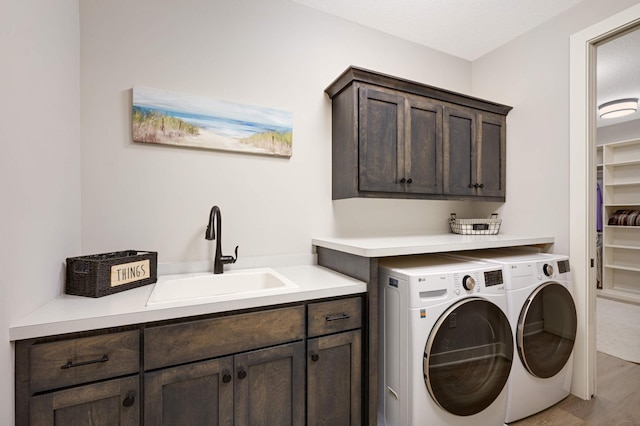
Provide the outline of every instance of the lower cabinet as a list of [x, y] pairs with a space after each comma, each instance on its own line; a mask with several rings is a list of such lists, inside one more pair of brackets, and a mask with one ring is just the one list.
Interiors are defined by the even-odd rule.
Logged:
[[142, 324], [122, 329], [104, 330], [16, 342], [16, 425], [126, 426], [131, 425], [240, 425], [264, 426], [311, 425], [360, 425], [362, 414], [361, 334], [362, 296], [267, 308], [245, 313], [181, 319], [152, 324]]
[[119, 379], [57, 391], [33, 397], [30, 406], [30, 424], [36, 426], [73, 425], [110, 426], [116, 425], [127, 426], [140, 425], [139, 383], [138, 376]]
[[304, 397], [305, 393], [305, 357], [304, 342], [294, 343], [236, 355], [234, 359], [236, 376], [235, 381], [235, 396], [234, 401], [235, 425], [269, 426], [274, 425], [305, 425]]
[[307, 399], [307, 425], [361, 425], [361, 391], [362, 387], [361, 360], [361, 334], [359, 329], [351, 332], [346, 332], [312, 339], [308, 340]]
[[233, 357], [225, 357], [217, 359], [145, 373], [144, 410], [145, 425], [233, 425]]

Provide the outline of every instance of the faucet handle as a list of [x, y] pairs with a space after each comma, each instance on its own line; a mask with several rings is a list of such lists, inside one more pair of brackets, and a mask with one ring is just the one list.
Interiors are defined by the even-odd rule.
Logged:
[[224, 264], [234, 263], [237, 261], [238, 257], [238, 247], [240, 246], [236, 246], [235, 249], [235, 257], [230, 255], [222, 255], [220, 258], [221, 262]]

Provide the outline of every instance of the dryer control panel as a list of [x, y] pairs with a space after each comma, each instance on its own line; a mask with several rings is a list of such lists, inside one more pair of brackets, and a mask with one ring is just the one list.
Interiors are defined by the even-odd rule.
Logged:
[[536, 266], [537, 272], [538, 280], [542, 280], [546, 278], [559, 278], [559, 275], [565, 274], [570, 272], [569, 261], [567, 260], [562, 260], [558, 261], [552, 260], [554, 261], [542, 262], [538, 262]]

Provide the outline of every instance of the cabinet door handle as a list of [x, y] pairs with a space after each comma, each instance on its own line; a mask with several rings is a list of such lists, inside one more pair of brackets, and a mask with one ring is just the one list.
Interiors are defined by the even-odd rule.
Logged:
[[406, 181], [406, 179], [405, 178], [401, 178], [400, 181], [400, 183], [404, 184]]
[[483, 188], [485, 186], [483, 184], [479, 184], [478, 186], [479, 188]]
[[102, 358], [92, 360], [79, 362], [75, 362], [72, 360], [70, 360], [65, 364], [60, 367], [62, 369], [67, 369], [75, 367], [83, 366], [97, 363], [101, 363], [109, 361], [109, 356], [106, 354], [101, 357]]
[[411, 184], [413, 182], [412, 178], [409, 178], [407, 181], [408, 184]]
[[245, 370], [241, 368], [238, 372], [238, 379], [242, 380], [242, 379], [246, 378], [247, 374]]
[[131, 407], [135, 402], [135, 394], [133, 391], [129, 391], [123, 401], [123, 406], [126, 407]]
[[317, 362], [319, 359], [319, 354], [318, 354], [314, 352], [314, 353], [311, 354], [311, 359], [313, 362]]
[[224, 372], [223, 375], [222, 380], [224, 384], [231, 382], [232, 377], [230, 373], [229, 375], [229, 372]]
[[342, 314], [332, 315], [326, 316], [326, 321], [328, 322], [340, 320], [345, 320], [350, 318], [350, 315], [346, 313], [340, 313]]

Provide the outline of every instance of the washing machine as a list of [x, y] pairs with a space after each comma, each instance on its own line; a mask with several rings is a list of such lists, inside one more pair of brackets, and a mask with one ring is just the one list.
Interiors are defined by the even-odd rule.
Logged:
[[514, 358], [514, 345], [513, 336], [506, 313], [506, 299], [502, 265], [474, 260], [463, 260], [437, 255], [423, 255], [384, 259], [380, 261], [379, 274], [380, 295], [379, 370], [379, 424], [390, 426], [429, 425], [482, 426], [503, 425], [506, 402], [506, 384]]
[[504, 267], [508, 318], [515, 337], [517, 352], [507, 387], [507, 404], [505, 423], [513, 422], [544, 410], [559, 402], [570, 394], [573, 365], [573, 351], [577, 327], [577, 318], [568, 256], [513, 249], [493, 249], [452, 253], [465, 259], [474, 259], [494, 262]]

